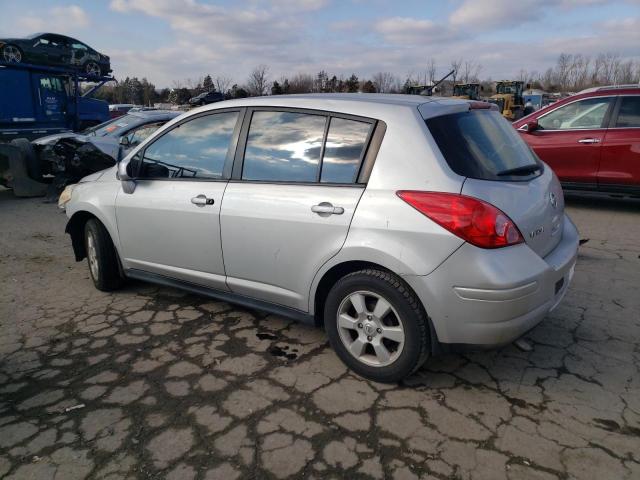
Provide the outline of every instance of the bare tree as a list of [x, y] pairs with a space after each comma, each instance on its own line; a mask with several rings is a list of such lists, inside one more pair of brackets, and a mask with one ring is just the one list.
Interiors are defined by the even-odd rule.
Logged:
[[450, 64], [450, 68], [453, 70], [452, 79], [454, 85], [456, 84], [456, 80], [459, 76], [460, 69], [463, 63], [463, 60], [464, 59], [460, 58], [456, 60], [452, 60]]
[[267, 65], [261, 64], [253, 69], [250, 74], [247, 82], [247, 86], [249, 93], [253, 96], [260, 96], [265, 94], [266, 92], [268, 80], [268, 70], [269, 70]]
[[525, 68], [519, 70], [517, 77], [517, 80], [525, 83], [529, 82], [529, 81], [531, 77], [529, 73]]
[[214, 81], [217, 91], [222, 93], [226, 93], [230, 86], [232, 82], [232, 78], [225, 76], [217, 76]]
[[377, 92], [382, 93], [389, 93], [394, 87], [397, 82], [397, 80], [393, 74], [389, 72], [379, 72], [374, 74], [372, 80], [374, 85]]
[[301, 74], [296, 75], [290, 79], [289, 84], [289, 93], [308, 93], [313, 91], [315, 79], [312, 75], [306, 74]]
[[628, 61], [621, 63], [619, 67], [619, 75], [618, 80], [620, 84], [627, 84], [634, 83], [635, 77], [634, 63], [633, 60], [628, 60]]
[[556, 75], [557, 81], [563, 91], [568, 90], [568, 81], [569, 73], [571, 66], [572, 58], [571, 54], [561, 53], [557, 61], [556, 70], [557, 71]]
[[435, 59], [431, 58], [430, 58], [427, 63], [426, 72], [426, 80], [428, 84], [432, 85], [435, 83], [436, 79], [436, 74], [437, 72]]
[[472, 60], [465, 60], [460, 67], [462, 68], [461, 75], [461, 79], [464, 83], [468, 83], [478, 81], [478, 75], [482, 68], [480, 64]]
[[600, 82], [603, 84], [614, 84], [618, 83], [619, 72], [621, 60], [620, 59], [620, 55], [616, 53], [609, 52], [607, 53], [601, 54], [600, 58], [602, 63]]

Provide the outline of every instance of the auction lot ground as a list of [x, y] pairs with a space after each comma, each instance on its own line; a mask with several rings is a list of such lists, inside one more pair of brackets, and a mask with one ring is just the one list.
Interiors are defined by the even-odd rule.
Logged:
[[93, 289], [86, 264], [73, 262], [69, 239], [63, 232], [66, 218], [52, 205], [12, 197], [9, 191], [0, 191], [0, 477], [41, 479], [116, 478], [232, 479], [237, 478], [462, 478], [503, 479], [599, 478], [606, 479], [640, 478], [640, 203], [580, 198], [567, 200], [569, 213], [588, 242], [581, 247], [575, 278], [563, 304], [528, 336], [535, 349], [527, 354], [511, 346], [498, 351], [457, 354], [436, 358], [401, 386], [373, 384], [350, 374], [329, 348], [323, 331], [172, 290], [134, 282], [113, 296]]

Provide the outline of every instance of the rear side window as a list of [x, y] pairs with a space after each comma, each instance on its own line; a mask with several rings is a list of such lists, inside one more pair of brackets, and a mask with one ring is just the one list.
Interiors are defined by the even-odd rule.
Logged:
[[618, 127], [640, 127], [640, 95], [636, 96], [630, 96], [622, 97], [619, 111], [615, 126]]
[[140, 177], [145, 178], [193, 178], [222, 179], [224, 166], [238, 117], [238, 112], [224, 112], [204, 116], [189, 120], [177, 126], [158, 138], [145, 149]]
[[315, 182], [317, 178], [327, 117], [320, 115], [315, 115], [291, 112], [257, 111], [253, 113], [247, 140], [244, 159], [242, 178], [246, 180], [305, 182]]
[[372, 125], [368, 123], [333, 117], [331, 120], [326, 142], [322, 164], [321, 183], [355, 183], [371, 126]]
[[515, 130], [496, 110], [471, 110], [470, 111], [434, 117], [425, 121], [443, 156], [453, 171], [462, 176], [487, 180], [526, 180], [540, 174], [541, 166], [537, 158]]

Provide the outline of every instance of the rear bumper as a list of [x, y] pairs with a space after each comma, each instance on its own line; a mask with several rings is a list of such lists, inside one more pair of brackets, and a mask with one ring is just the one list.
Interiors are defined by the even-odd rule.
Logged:
[[407, 276], [403, 277], [412, 287], [421, 299], [431, 319], [440, 342], [447, 343], [495, 346], [502, 345], [513, 341], [535, 326], [560, 303], [567, 290], [572, 278], [578, 250], [578, 232], [571, 220], [565, 216], [562, 241], [546, 257], [541, 258], [525, 244], [494, 250], [487, 250], [464, 244], [432, 273], [425, 276]]

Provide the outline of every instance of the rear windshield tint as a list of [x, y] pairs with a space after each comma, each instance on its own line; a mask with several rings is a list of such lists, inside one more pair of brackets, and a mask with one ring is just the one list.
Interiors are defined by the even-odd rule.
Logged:
[[[528, 180], [541, 174], [542, 166], [535, 155], [511, 125], [495, 110], [470, 110], [469, 111], [429, 118], [426, 123], [442, 154], [454, 172], [462, 176], [487, 180], [517, 181]], [[505, 174], [518, 168], [517, 174]], [[538, 170], [526, 168], [538, 166]]]

